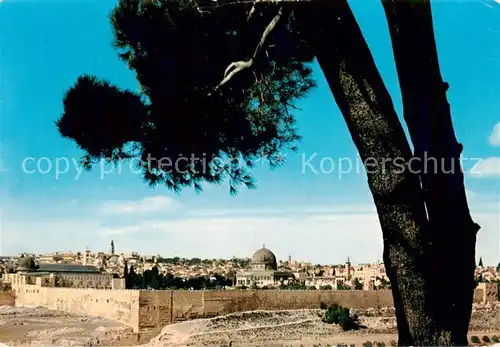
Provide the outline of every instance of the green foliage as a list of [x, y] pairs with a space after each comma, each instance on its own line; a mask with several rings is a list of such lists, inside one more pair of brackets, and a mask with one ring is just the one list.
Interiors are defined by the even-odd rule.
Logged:
[[337, 290], [351, 290], [351, 287], [343, 283], [339, 283], [338, 285], [337, 283]]
[[123, 275], [125, 282], [125, 288], [128, 289], [131, 287], [131, 286], [129, 282], [130, 280], [128, 268], [128, 265], [125, 265]]
[[357, 315], [351, 315], [349, 309], [344, 307], [334, 304], [326, 310], [324, 318], [324, 322], [331, 324], [337, 324], [341, 326], [343, 330], [347, 331], [348, 330], [352, 330], [359, 329], [359, 321]]
[[309, 289], [303, 284], [297, 283], [291, 283], [293, 284], [284, 285], [280, 286], [280, 289], [287, 290], [305, 290]]
[[178, 277], [176, 277], [171, 274], [164, 275], [158, 272], [158, 270], [156, 266], [149, 270], [147, 270], [140, 274], [135, 273], [132, 265], [125, 280], [127, 289], [153, 289], [157, 290], [172, 289], [191, 289], [195, 290], [208, 289], [220, 289], [232, 284], [232, 280], [215, 274], [213, 281], [212, 279], [204, 277], [198, 277], [185, 279]]
[[479, 260], [478, 266], [481, 267], [483, 267], [483, 264], [482, 257], [480, 257]]
[[373, 345], [371, 341], [366, 341], [363, 343], [363, 347], [372, 347]]
[[[314, 85], [308, 64], [314, 57], [303, 40], [290, 12], [286, 11], [276, 27], [267, 38], [265, 44], [255, 57], [254, 52], [265, 28], [276, 14], [275, 6], [258, 6], [250, 22], [246, 18], [252, 3], [243, 3], [233, 6], [221, 6], [216, 2], [204, 0], [194, 2], [183, 0], [162, 1], [140, 0], [120, 0], [110, 15], [114, 36], [114, 44], [122, 61], [135, 72], [140, 87], [138, 92], [125, 90], [95, 76], [81, 75], [63, 98], [64, 113], [56, 123], [62, 136], [74, 140], [85, 153], [82, 162], [88, 170], [98, 161], [113, 162], [135, 158], [146, 182], [153, 186], [162, 184], [175, 191], [189, 186], [200, 192], [202, 183], [219, 183], [229, 178], [231, 193], [235, 193], [238, 185], [255, 186], [251, 171], [255, 161], [265, 159], [274, 168], [283, 164], [283, 151], [293, 149], [298, 139], [293, 113], [295, 101], [304, 96]], [[251, 59], [254, 64], [236, 74], [228, 83], [218, 87], [230, 62]]]
[[353, 282], [354, 288], [356, 290], [363, 290], [363, 285], [360, 281], [359, 278], [355, 278]]
[[320, 290], [333, 290], [333, 287], [330, 285], [322, 285], [321, 287], [320, 285]]
[[489, 337], [490, 336], [485, 335], [482, 337], [482, 341], [486, 343], [490, 343], [491, 341]]
[[378, 288], [376, 289], [391, 289], [391, 286], [390, 281], [386, 280], [384, 277], [376, 277], [376, 278], [379, 282]]
[[385, 347], [385, 343], [383, 342], [377, 342], [376, 345], [378, 347]]
[[494, 335], [493, 337], [492, 335], [491, 341], [494, 343], [498, 343], [500, 342], [500, 338], [498, 336]]
[[471, 339], [471, 343], [478, 344], [481, 342], [478, 336], [472, 336]]

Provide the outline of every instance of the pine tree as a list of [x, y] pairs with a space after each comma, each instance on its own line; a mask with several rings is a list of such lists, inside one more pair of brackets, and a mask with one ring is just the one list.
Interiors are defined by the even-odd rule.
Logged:
[[[473, 222], [468, 209], [459, 159], [462, 148], [455, 138], [446, 92], [448, 85], [441, 78], [432, 24], [430, 1], [384, 0], [404, 106], [404, 116], [415, 149], [413, 153], [387, 90], [356, 20], [346, 1], [266, 2], [233, 2], [226, 7], [209, 0], [185, 1], [120, 0], [110, 17], [119, 56], [136, 74], [140, 87], [140, 92], [124, 90], [94, 76], [82, 75], [66, 93], [63, 101], [64, 112], [57, 125], [62, 135], [75, 141], [86, 152], [82, 162], [87, 169], [100, 160], [138, 159], [146, 182], [153, 186], [161, 184], [177, 192], [187, 186], [201, 192], [201, 182], [218, 183], [229, 179], [230, 193], [235, 194], [239, 185], [255, 188], [251, 169], [256, 159], [265, 157], [273, 167], [283, 165], [283, 151], [294, 148], [299, 137], [294, 120], [295, 102], [304, 96], [314, 85], [308, 63], [316, 58], [348, 127], [362, 160], [383, 164], [379, 171], [370, 166], [368, 182], [379, 216], [384, 242], [384, 261], [393, 292], [400, 345], [466, 345], [474, 285], [474, 252], [478, 225]], [[428, 170], [418, 175], [401, 168], [392, 158], [407, 164], [415, 157], [421, 158], [431, 154], [456, 168], [450, 175]]]
[[130, 289], [134, 289], [138, 286], [137, 279], [138, 281], [137, 277], [138, 277], [136, 273], [135, 272], [134, 267], [135, 266], [131, 265], [128, 271], [129, 285]]
[[125, 288], [128, 289], [133, 289], [130, 286], [130, 282], [128, 270], [128, 265], [126, 264], [125, 263], [123, 276], [125, 280]]

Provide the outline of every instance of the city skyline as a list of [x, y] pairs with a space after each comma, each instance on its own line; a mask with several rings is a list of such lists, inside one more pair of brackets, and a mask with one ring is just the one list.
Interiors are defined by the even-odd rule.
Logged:
[[[315, 155], [313, 162], [318, 169], [323, 158], [329, 158], [324, 164], [339, 163], [346, 158], [354, 162], [357, 154], [347, 129], [320, 71], [314, 62], [313, 67], [318, 86], [296, 105], [302, 110], [296, 112], [299, 133], [303, 136], [298, 153], [284, 153], [287, 163], [281, 168], [271, 171], [266, 164], [258, 165], [254, 172], [258, 182], [256, 190], [241, 189], [237, 197], [230, 196], [227, 182], [218, 187], [205, 185], [201, 195], [188, 189], [177, 195], [164, 188], [150, 189], [126, 164], [122, 169], [97, 166], [91, 173], [83, 172], [77, 164], [82, 152], [70, 141], [61, 138], [53, 122], [62, 114], [62, 96], [80, 73], [96, 74], [135, 91], [138, 87], [134, 75], [117, 57], [111, 45], [112, 35], [108, 17], [114, 2], [25, 2], [7, 1], [0, 4], [3, 18], [1, 87], [2, 137], [0, 143], [1, 154], [2, 224], [0, 239], [0, 254], [17, 254], [29, 249], [39, 254], [54, 249], [78, 249], [82, 245], [97, 249], [113, 236], [119, 249], [144, 253], [183, 254], [206, 258], [229, 257], [235, 254], [251, 254], [264, 243], [282, 260], [291, 255], [298, 259], [310, 258], [313, 263], [341, 263], [347, 254], [363, 263], [382, 258], [382, 233], [363, 171], [352, 170], [342, 175], [340, 170], [304, 171], [304, 161]], [[481, 3], [466, 2], [457, 7], [440, 1], [433, 5], [437, 42], [443, 74], [450, 87], [448, 93], [457, 137], [464, 146], [464, 157], [484, 159], [465, 161], [466, 185], [473, 218], [482, 227], [478, 234], [477, 255], [490, 265], [500, 262], [499, 200], [500, 178], [500, 109], [498, 101], [500, 66], [493, 63], [498, 60], [498, 4], [493, 10]], [[401, 114], [401, 99], [387, 27], [380, 1], [355, 0], [350, 2], [393, 99], [397, 111]], [[37, 30], [18, 26], [22, 22], [31, 23]], [[464, 26], [461, 18], [467, 18], [471, 25]], [[63, 165], [59, 173], [54, 172], [56, 165]]]
[[[1, 256], [2, 258], [26, 256], [26, 255], [31, 256], [36, 258], [41, 257], [64, 255], [73, 255], [77, 256], [79, 253], [81, 257], [84, 257], [84, 253], [95, 255], [101, 254], [123, 256], [135, 255], [145, 259], [152, 257], [158, 257], [162, 259], [170, 259], [177, 258], [180, 260], [185, 260], [200, 259], [201, 261], [210, 260], [218, 261], [219, 260], [224, 260], [229, 261], [233, 259], [242, 260], [252, 260], [252, 255], [235, 255], [225, 258], [221, 257], [205, 258], [197, 256], [185, 256], [181, 254], [164, 255], [153, 253], [141, 253], [134, 250], [121, 251], [114, 249], [114, 240], [111, 240], [112, 244], [107, 251], [104, 249], [90, 249], [90, 247], [85, 247], [84, 250], [55, 250], [44, 253], [38, 253], [27, 251], [22, 252], [18, 254], [6, 255]], [[312, 262], [307, 259], [296, 259], [290, 254], [285, 258], [276, 257], [278, 262], [287, 263], [291, 262], [301, 264], [310, 264], [313, 266], [318, 264], [323, 266], [336, 265], [341, 265], [347, 262], [351, 264], [376, 264], [380, 262], [379, 260], [370, 262], [353, 262], [350, 256], [345, 256], [345, 261], [337, 264], [331, 263], [327, 263], [321, 264]], [[261, 249], [268, 249], [272, 252], [264, 243]]]
[[[252, 255], [246, 255], [236, 254], [230, 257], [212, 257], [188, 256], [180, 254], [175, 254], [167, 255], [155, 253], [141, 253], [134, 250], [130, 250], [114, 252], [107, 252], [103, 249], [97, 249], [93, 250], [85, 246], [84, 251], [80, 250], [72, 250], [68, 249], [64, 250], [55, 250], [44, 253], [40, 253], [25, 251], [18, 254], [4, 255], [0, 256], [0, 258], [18, 257], [22, 255], [29, 255], [37, 257], [41, 257], [72, 254], [76, 256], [79, 252], [82, 257], [85, 252], [90, 252], [89, 254], [95, 255], [99, 254], [116, 255], [124, 255], [126, 256], [135, 255], [145, 259], [152, 257], [159, 257], [162, 259], [172, 259], [177, 258], [182, 261], [188, 261], [194, 259], [199, 259], [202, 261], [216, 261], [223, 260], [230, 261], [234, 259], [241, 260], [252, 260]], [[354, 265], [380, 264], [383, 262], [379, 259], [370, 261], [358, 261], [350, 256], [349, 255], [345, 256], [345, 261], [334, 263], [318, 263], [311, 261], [308, 259], [297, 259], [290, 254], [285, 258], [276, 257], [278, 262], [285, 264], [290, 262], [300, 264], [311, 264], [311, 266], [321, 265], [322, 266], [334, 266], [343, 265], [347, 263]], [[484, 267], [492, 266], [497, 268], [500, 262], [488, 264], [484, 261], [482, 256], [479, 253], [476, 257], [476, 263], [478, 264], [482, 263]], [[266, 248], [272, 251], [264, 244], [261, 248]]]

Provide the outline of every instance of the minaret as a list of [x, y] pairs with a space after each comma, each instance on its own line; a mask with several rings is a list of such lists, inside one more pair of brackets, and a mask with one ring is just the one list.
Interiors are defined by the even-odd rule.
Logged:
[[83, 265], [90, 265], [90, 251], [88, 247], [87, 246], [83, 254]]
[[114, 241], [112, 240], [111, 239], [110, 251], [111, 255], [114, 255], [115, 253]]

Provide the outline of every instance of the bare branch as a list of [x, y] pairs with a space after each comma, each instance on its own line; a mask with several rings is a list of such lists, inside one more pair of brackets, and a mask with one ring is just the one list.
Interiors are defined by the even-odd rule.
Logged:
[[256, 0], [253, 4], [251, 9], [248, 14], [247, 19], [247, 21], [251, 21], [250, 20], [252, 16], [255, 11], [257, 2], [261, 1], [263, 0]]
[[271, 32], [276, 26], [281, 17], [283, 12], [283, 8], [281, 7], [280, 7], [277, 14], [275, 16], [268, 25], [265, 30], [263, 34], [259, 43], [254, 52], [253, 57], [254, 58], [256, 57], [259, 51], [265, 43], [266, 40], [268, 36]]
[[[226, 83], [237, 73], [238, 73], [244, 69], [250, 67], [253, 63], [253, 58], [249, 59], [251, 60], [245, 61], [240, 61], [231, 63], [226, 70], [224, 79], [223, 79], [217, 87], [217, 88]], [[228, 74], [226, 73], [233, 68], [235, 69], [233, 70]]]
[[256, 47], [252, 56], [249, 60], [245, 61], [232, 62], [226, 69], [224, 73], [224, 77], [222, 81], [215, 87], [215, 91], [221, 86], [228, 82], [234, 75], [238, 73], [244, 69], [248, 68], [253, 65], [255, 59], [261, 50], [264, 45], [267, 38], [272, 31], [276, 26], [281, 17], [283, 12], [283, 8], [281, 6], [278, 10], [278, 12], [268, 25], [264, 31], [258, 44]]

